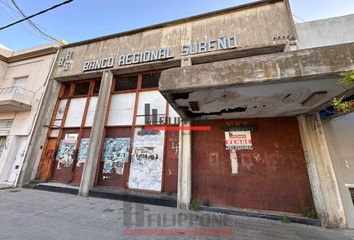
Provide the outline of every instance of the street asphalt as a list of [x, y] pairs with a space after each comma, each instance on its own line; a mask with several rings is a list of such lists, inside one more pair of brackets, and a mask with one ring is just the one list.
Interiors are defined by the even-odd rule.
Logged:
[[172, 208], [149, 205], [144, 205], [112, 200], [96, 198], [85, 198], [73, 195], [36, 190], [24, 189], [2, 189], [0, 193], [0, 240], [38, 240], [42, 239], [49, 240], [91, 240], [138, 239], [220, 239], [255, 240], [261, 239], [270, 240], [298, 240], [302, 239], [321, 240], [347, 240], [354, 239], [354, 230], [331, 230], [318, 227], [253, 218], [217, 214], [202, 212], [183, 211]]

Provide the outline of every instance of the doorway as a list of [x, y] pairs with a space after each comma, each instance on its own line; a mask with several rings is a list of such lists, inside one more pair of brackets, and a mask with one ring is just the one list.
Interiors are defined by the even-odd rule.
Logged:
[[10, 168], [7, 175], [6, 182], [10, 182], [13, 183], [15, 182], [17, 177], [22, 163], [25, 155], [27, 143], [27, 137], [25, 136], [23, 137], [19, 137], [19, 138], [16, 145], [14, 157], [12, 164], [10, 162]]

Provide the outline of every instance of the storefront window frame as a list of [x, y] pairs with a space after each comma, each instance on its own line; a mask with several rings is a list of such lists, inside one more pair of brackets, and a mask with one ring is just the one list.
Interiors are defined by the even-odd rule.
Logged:
[[[104, 145], [104, 141], [106, 136], [109, 129], [130, 128], [130, 136], [129, 159], [126, 166], [125, 170], [127, 173], [123, 173], [123, 186], [119, 187], [109, 186], [115, 188], [119, 188], [130, 189], [128, 186], [129, 177], [130, 173], [131, 157], [134, 141], [134, 137], [135, 129], [144, 127], [146, 125], [140, 125], [136, 124], [137, 112], [138, 110], [139, 96], [141, 92], [158, 91], [158, 87], [146, 88], [142, 88], [142, 80], [144, 74], [155, 73], [159, 73], [163, 70], [154, 70], [152, 71], [147, 71], [143, 72], [126, 74], [118, 75], [114, 76], [111, 89], [106, 112], [105, 119], [105, 123], [103, 133], [103, 137], [100, 145], [99, 160], [98, 158], [94, 184], [97, 185], [99, 184], [102, 170], [102, 157]], [[119, 94], [123, 94], [126, 93], [136, 93], [135, 96], [132, 125], [128, 125], [108, 126], [108, 121], [112, 96], [112, 95]], [[116, 78], [134, 76], [138, 75], [138, 83], [136, 89], [120, 91], [115, 91]], [[164, 182], [165, 175], [164, 166], [165, 168], [166, 154], [166, 144], [167, 140], [165, 136], [164, 141], [163, 149], [164, 149], [163, 155], [162, 172], [162, 179], [161, 192], [164, 192], [165, 186], [165, 180]], [[168, 117], [169, 111], [169, 105], [166, 100], [165, 116]]]
[[[78, 132], [78, 136], [76, 145], [76, 149], [74, 155], [74, 161], [72, 165], [72, 174], [71, 179], [73, 179], [77, 162], [77, 155], [79, 151], [80, 144], [81, 138], [87, 138], [92, 127], [90, 126], [85, 126], [89, 106], [91, 97], [97, 97], [99, 93], [94, 93], [94, 86], [96, 81], [100, 81], [102, 79], [91, 79], [87, 80], [82, 80], [66, 82], [62, 83], [54, 110], [47, 135], [47, 141], [50, 139], [56, 139], [56, 149], [58, 150], [61, 138], [62, 140], [65, 132]], [[71, 100], [77, 98], [82, 98], [86, 97], [85, 109], [84, 110], [83, 115], [80, 126], [76, 127], [65, 127], [65, 123], [67, 116]], [[67, 100], [62, 120], [60, 126], [54, 126], [55, 119], [60, 103], [60, 101], [65, 99]], [[84, 83], [85, 82], [89, 82], [90, 84], [88, 93], [84, 95], [80, 95], [74, 96], [74, 93], [76, 84]], [[51, 131], [59, 131], [58, 136], [51, 136]], [[64, 97], [65, 89], [70, 86], [69, 94]], [[53, 173], [53, 168], [49, 176], [49, 180]]]

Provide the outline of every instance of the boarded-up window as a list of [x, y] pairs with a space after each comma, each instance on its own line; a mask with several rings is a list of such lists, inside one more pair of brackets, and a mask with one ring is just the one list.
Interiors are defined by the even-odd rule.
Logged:
[[93, 120], [94, 116], [97, 103], [97, 99], [99, 98], [96, 97], [92, 97], [91, 96], [90, 101], [87, 113], [86, 119], [85, 126], [87, 126], [91, 127], [93, 123]]
[[58, 128], [62, 125], [61, 124], [65, 110], [66, 105], [67, 101], [66, 99], [60, 101], [59, 105], [55, 118], [53, 125], [55, 125], [52, 127]]
[[131, 125], [132, 125], [134, 108], [135, 102], [135, 93], [126, 93], [124, 94], [120, 94], [112, 95], [111, 103], [109, 113], [108, 122], [108, 126]]
[[86, 102], [86, 98], [76, 98], [71, 100], [65, 123], [65, 127], [80, 127], [81, 125], [82, 120], [84, 112]]
[[162, 168], [164, 149], [164, 131], [146, 131], [142, 128], [136, 128], [135, 131], [133, 147], [131, 158], [130, 174], [128, 184], [129, 188], [147, 190], [157, 191], [161, 191], [162, 179]]
[[146, 92], [141, 92], [139, 96], [139, 100], [138, 107], [136, 122], [137, 125], [145, 125], [146, 121], [145, 122], [146, 117], [149, 117], [152, 121], [154, 117], [158, 119], [157, 120], [161, 117], [165, 117], [166, 115], [166, 102], [163, 96], [157, 91], [148, 91]]

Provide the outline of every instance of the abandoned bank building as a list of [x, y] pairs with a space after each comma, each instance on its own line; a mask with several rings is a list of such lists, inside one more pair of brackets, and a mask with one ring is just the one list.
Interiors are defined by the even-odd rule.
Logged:
[[60, 46], [46, 87], [17, 181], [20, 187], [36, 182], [38, 188], [71, 192], [83, 196], [108, 196], [124, 200], [129, 199], [188, 209], [191, 201], [200, 203], [203, 209], [217, 211], [241, 211], [272, 216], [289, 216], [295, 219], [303, 219], [313, 212], [311, 221], [327, 227], [354, 228], [353, 188], [354, 184], [354, 115], [334, 111], [329, 101], [342, 96], [352, 100], [353, 88], [345, 88], [339, 84], [340, 74], [354, 69], [354, 15], [295, 24], [288, 0], [265, 0], [133, 30]]

